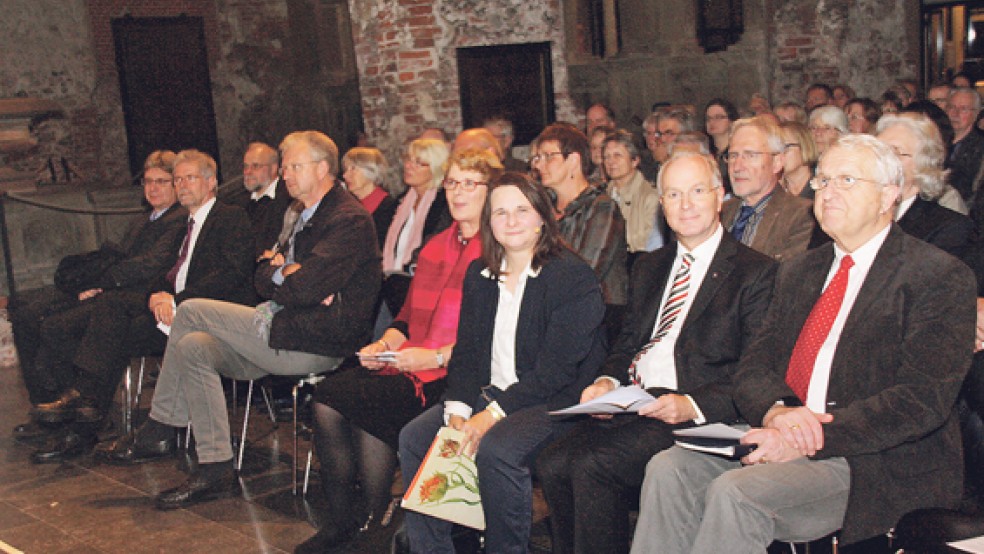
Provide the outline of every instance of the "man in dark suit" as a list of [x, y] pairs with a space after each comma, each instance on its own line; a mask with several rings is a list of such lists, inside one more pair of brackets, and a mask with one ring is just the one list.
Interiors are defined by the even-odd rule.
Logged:
[[338, 164], [337, 146], [327, 136], [313, 130], [289, 134], [281, 144], [284, 177], [289, 191], [304, 207], [286, 240], [255, 271], [255, 286], [262, 296], [271, 299], [254, 308], [215, 300], [195, 299], [182, 305], [173, 323], [148, 421], [133, 435], [120, 440], [107, 452], [110, 460], [120, 463], [136, 463], [173, 453], [176, 432], [190, 421], [194, 429], [199, 466], [186, 482], [157, 496], [158, 509], [174, 509], [238, 492], [239, 487], [233, 467], [229, 425], [220, 375], [243, 381], [271, 374], [300, 375], [329, 371], [366, 341], [381, 280], [380, 257], [371, 216], [353, 196], [335, 182]]
[[[75, 376], [70, 367], [64, 367], [55, 360], [37, 360], [41, 343], [41, 325], [46, 320], [55, 316], [86, 319], [101, 292], [120, 289], [143, 290], [161, 273], [173, 264], [184, 229], [183, 220], [184, 209], [177, 204], [172, 180], [174, 152], [157, 150], [146, 159], [142, 181], [145, 198], [152, 212], [135, 217], [125, 233], [121, 244], [104, 244], [98, 254], [86, 254], [75, 257], [75, 267], [92, 274], [92, 278], [73, 280], [71, 291], [66, 283], [61, 284], [61, 288], [49, 287], [17, 294], [11, 298], [9, 312], [22, 373], [31, 403], [35, 405], [54, 401]], [[35, 425], [21, 424], [14, 431], [15, 438], [33, 438], [41, 431]], [[107, 260], [112, 261], [102, 269]]]
[[673, 445], [672, 429], [697, 423], [735, 420], [737, 416], [731, 400], [731, 380], [739, 358], [760, 323], [768, 304], [777, 262], [742, 245], [724, 231], [718, 219], [724, 193], [717, 162], [710, 156], [682, 152], [664, 164], [658, 179], [658, 188], [665, 216], [678, 241], [638, 258], [631, 277], [629, 311], [618, 339], [603, 368], [603, 375], [583, 391], [582, 402], [624, 385], [640, 384], [658, 399], [634, 414], [606, 420], [587, 420], [545, 450], [538, 459], [538, 472], [551, 513], [554, 552], [627, 552], [630, 535], [628, 513], [644, 476], [645, 464], [656, 453]]
[[720, 218], [728, 232], [742, 243], [777, 260], [782, 261], [807, 250], [815, 225], [808, 200], [790, 195], [778, 183], [783, 166], [782, 155], [784, 148], [778, 128], [771, 119], [762, 117], [737, 120], [733, 125], [727, 157], [729, 175], [735, 197], [724, 203]]
[[974, 206], [976, 190], [975, 185], [984, 157], [984, 136], [975, 125], [976, 119], [981, 107], [981, 97], [975, 88], [956, 88], [950, 91], [947, 107], [947, 113], [953, 126], [954, 136], [946, 166], [950, 171], [949, 182], [958, 191], [969, 206]]
[[937, 128], [927, 116], [919, 113], [887, 114], [877, 121], [877, 137], [892, 148], [902, 163], [904, 174], [904, 182], [895, 218], [900, 228], [915, 237], [934, 245], [957, 257], [963, 257], [973, 242], [975, 233], [972, 220], [968, 217], [939, 205], [937, 200], [943, 192], [945, 183], [942, 165], [945, 150]]
[[275, 149], [265, 143], [253, 142], [247, 148], [243, 162], [243, 186], [251, 194], [245, 208], [250, 219], [255, 246], [256, 259], [259, 259], [263, 252], [273, 247], [279, 237], [285, 213], [292, 200], [287, 190], [284, 180], [279, 177], [279, 156]]
[[166, 273], [159, 271], [158, 280], [145, 289], [136, 291], [116, 290], [100, 294], [87, 317], [69, 321], [47, 320], [42, 326], [42, 347], [51, 357], [76, 368], [77, 377], [56, 401], [35, 406], [32, 415], [36, 420], [50, 424], [74, 423], [53, 446], [37, 451], [33, 458], [36, 463], [54, 462], [86, 452], [95, 443], [95, 432], [105, 415], [130, 356], [135, 352], [160, 352], [168, 338], [157, 327], [165, 331], [172, 321], [177, 305], [190, 298], [213, 298], [236, 302], [247, 302], [253, 294], [250, 285], [253, 249], [248, 220], [242, 209], [217, 203], [215, 197], [217, 186], [215, 161], [209, 156], [196, 150], [184, 150], [175, 157], [174, 182], [179, 202], [188, 212], [186, 229], [175, 262]]
[[974, 303], [975, 287], [972, 273], [961, 261], [904, 233], [891, 222], [903, 178], [902, 165], [889, 146], [868, 135], [846, 135], [825, 152], [812, 185], [817, 190], [815, 211], [823, 229], [834, 241], [780, 266], [773, 298], [759, 334], [740, 361], [733, 397], [742, 416], [755, 427], [741, 441], [758, 447], [740, 462], [675, 447], [656, 455], [647, 466], [632, 552], [720, 552], [723, 546], [734, 552], [764, 551], [773, 540], [805, 542], [841, 529], [841, 543], [849, 543], [887, 532], [904, 513], [920, 507], [951, 507], [959, 501], [963, 487], [961, 449], [955, 401], [971, 359], [975, 322]]

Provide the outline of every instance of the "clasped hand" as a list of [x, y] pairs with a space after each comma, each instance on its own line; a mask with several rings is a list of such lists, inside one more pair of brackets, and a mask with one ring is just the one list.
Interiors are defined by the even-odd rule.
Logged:
[[788, 461], [804, 456], [812, 456], [822, 449], [824, 440], [822, 424], [833, 422], [833, 415], [826, 413], [817, 414], [805, 407], [787, 407], [778, 405], [769, 410], [763, 421], [764, 428], [751, 429], [742, 439], [742, 443], [758, 445], [755, 451], [742, 459], [747, 464]]
[[169, 293], [161, 291], [151, 295], [148, 302], [148, 307], [154, 315], [157, 322], [170, 326], [172, 324], [174, 316], [174, 297]]

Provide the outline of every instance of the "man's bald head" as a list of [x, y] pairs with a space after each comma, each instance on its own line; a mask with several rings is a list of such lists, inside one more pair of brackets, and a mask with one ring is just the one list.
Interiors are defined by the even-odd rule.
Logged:
[[494, 154], [500, 160], [504, 159], [503, 152], [499, 142], [493, 134], [488, 130], [484, 128], [471, 128], [465, 130], [458, 134], [454, 141], [451, 154], [453, 155], [456, 153], [471, 149], [475, 149], [488, 151]]

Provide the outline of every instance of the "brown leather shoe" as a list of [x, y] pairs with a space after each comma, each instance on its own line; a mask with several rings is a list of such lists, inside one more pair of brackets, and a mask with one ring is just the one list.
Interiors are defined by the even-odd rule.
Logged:
[[43, 423], [52, 424], [66, 423], [74, 420], [76, 416], [76, 410], [81, 406], [81, 395], [75, 388], [66, 390], [56, 401], [36, 405], [31, 411], [31, 416], [36, 420]]

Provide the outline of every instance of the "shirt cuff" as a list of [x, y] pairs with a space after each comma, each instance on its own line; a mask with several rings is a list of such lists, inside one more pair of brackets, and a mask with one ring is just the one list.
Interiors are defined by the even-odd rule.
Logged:
[[706, 419], [704, 415], [694, 400], [690, 395], [683, 395], [688, 399], [697, 415], [692, 421], [697, 425], [702, 425], [706, 423]]
[[444, 421], [446, 425], [449, 424], [450, 417], [453, 415], [457, 415], [467, 420], [472, 416], [472, 408], [466, 403], [458, 401], [449, 401], [444, 402]]
[[603, 375], [595, 379], [594, 383], [596, 384], [602, 381], [607, 381], [612, 384], [613, 388], [612, 390], [617, 389], [621, 387], [621, 382], [611, 376]]
[[271, 279], [274, 284], [279, 286], [283, 284], [285, 278], [282, 272], [283, 266], [277, 268], [273, 275]]

